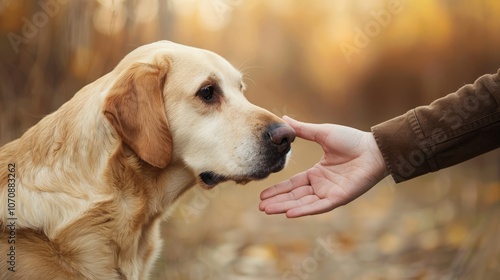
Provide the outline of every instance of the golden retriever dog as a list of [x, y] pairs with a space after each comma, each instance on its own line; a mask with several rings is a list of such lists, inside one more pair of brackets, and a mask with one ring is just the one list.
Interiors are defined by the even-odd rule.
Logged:
[[131, 52], [109, 73], [81, 89], [75, 96], [53, 113], [45, 117], [18, 139], [0, 147], [0, 279], [147, 279], [161, 248], [160, 223], [182, 193], [197, 184], [209, 188], [228, 180], [242, 183], [263, 178], [284, 168], [295, 132], [279, 118], [271, 113], [250, 103], [243, 94], [245, 88], [241, 73], [222, 57], [212, 52], [165, 41], [161, 41], [140, 47]]

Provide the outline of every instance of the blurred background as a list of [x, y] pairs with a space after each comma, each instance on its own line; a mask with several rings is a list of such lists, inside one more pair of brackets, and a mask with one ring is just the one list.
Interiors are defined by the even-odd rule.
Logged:
[[[374, 125], [443, 96], [487, 73], [495, 73], [500, 66], [500, 2], [496, 0], [319, 0], [315, 1], [281, 0], [44, 0], [38, 1], [0, 0], [0, 146], [18, 137], [30, 127], [68, 100], [82, 87], [113, 69], [123, 56], [140, 45], [164, 39], [211, 50], [220, 54], [245, 74], [248, 100], [280, 116], [286, 114], [304, 121], [337, 123], [367, 130]], [[157, 261], [152, 279], [302, 279], [500, 279], [500, 150], [494, 151], [462, 164], [397, 185], [388, 177], [358, 200], [326, 214], [289, 220], [282, 216], [268, 216], [258, 211], [259, 193], [264, 189], [310, 167], [322, 157], [321, 149], [317, 145], [298, 139], [294, 143], [291, 161], [285, 170], [266, 179], [243, 186], [227, 183], [209, 191], [196, 187], [181, 198], [174, 213], [163, 226], [164, 249], [161, 258]]]

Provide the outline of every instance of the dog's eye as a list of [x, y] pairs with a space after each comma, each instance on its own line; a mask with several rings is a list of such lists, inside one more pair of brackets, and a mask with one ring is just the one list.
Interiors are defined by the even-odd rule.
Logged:
[[197, 95], [205, 101], [208, 102], [213, 101], [214, 97], [214, 88], [212, 85], [208, 85], [203, 87], [199, 90]]

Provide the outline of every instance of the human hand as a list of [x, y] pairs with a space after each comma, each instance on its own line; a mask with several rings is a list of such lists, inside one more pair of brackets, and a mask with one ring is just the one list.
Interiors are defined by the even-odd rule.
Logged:
[[297, 136], [307, 140], [314, 141], [322, 146], [324, 155], [320, 161], [307, 171], [297, 174], [285, 181], [270, 187], [263, 191], [260, 196], [261, 200], [258, 208], [268, 214], [277, 214], [286, 213], [286, 217], [291, 218], [324, 213], [346, 204], [360, 196], [389, 174], [380, 151], [371, 132], [365, 132], [349, 127], [331, 124], [315, 124], [300, 122], [286, 116], [282, 118], [296, 131]]

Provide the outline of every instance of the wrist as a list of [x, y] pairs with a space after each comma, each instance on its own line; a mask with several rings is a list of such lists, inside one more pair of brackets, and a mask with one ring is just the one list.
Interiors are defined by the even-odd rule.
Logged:
[[390, 175], [389, 169], [388, 169], [383, 155], [380, 149], [379, 148], [374, 136], [373, 133], [369, 132], [369, 146], [370, 150], [373, 155], [375, 160], [377, 163], [377, 169], [378, 173], [382, 179]]

